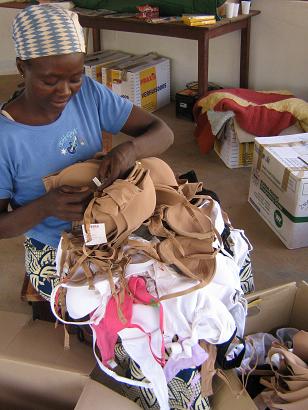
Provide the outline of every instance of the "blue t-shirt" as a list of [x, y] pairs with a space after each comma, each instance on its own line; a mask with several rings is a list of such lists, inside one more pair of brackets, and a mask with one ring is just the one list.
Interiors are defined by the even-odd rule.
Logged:
[[[12, 121], [0, 114], [0, 199], [9, 198], [13, 208], [25, 205], [46, 193], [42, 178], [65, 168], [74, 163], [92, 158], [95, 153], [102, 150], [102, 130], [115, 134], [119, 132], [127, 120], [132, 108], [132, 103], [111, 92], [108, 88], [85, 76], [80, 91], [69, 101], [59, 118], [54, 122], [48, 125], [36, 126], [27, 125]], [[71, 223], [52, 217], [45, 219], [26, 233], [27, 236], [49, 245], [57, 247], [62, 232], [71, 230]]]

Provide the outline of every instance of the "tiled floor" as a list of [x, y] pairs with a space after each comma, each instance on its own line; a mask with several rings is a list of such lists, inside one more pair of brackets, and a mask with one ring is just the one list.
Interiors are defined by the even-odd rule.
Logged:
[[[252, 255], [256, 286], [260, 289], [278, 284], [308, 279], [308, 248], [293, 250], [288, 250], [247, 202], [250, 172], [249, 168], [236, 169], [232, 170], [226, 167], [214, 152], [204, 156], [200, 154], [193, 138], [193, 124], [185, 119], [179, 119], [175, 117], [175, 108], [173, 103], [155, 113], [168, 123], [174, 131], [175, 137], [175, 143], [162, 157], [171, 165], [175, 172], [181, 173], [193, 169], [206, 187], [217, 192], [227, 213], [235, 227], [244, 229], [254, 248]], [[29, 307], [23, 303], [19, 299], [24, 270], [23, 265], [23, 253], [22, 238], [13, 239], [0, 241], [0, 310], [21, 311], [28, 311]], [[16, 78], [8, 76], [0, 78], [0, 101], [4, 99], [15, 86]], [[114, 141], [121, 141], [123, 137], [115, 137]]]

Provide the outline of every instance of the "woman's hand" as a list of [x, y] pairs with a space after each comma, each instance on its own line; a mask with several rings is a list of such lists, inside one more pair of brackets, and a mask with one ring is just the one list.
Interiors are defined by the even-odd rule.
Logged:
[[62, 186], [48, 192], [46, 195], [40, 198], [43, 209], [47, 216], [53, 216], [66, 221], [78, 221], [83, 219], [84, 212], [87, 206], [91, 199], [93, 192], [87, 188], [66, 186]]
[[83, 219], [85, 209], [92, 197], [93, 192], [87, 188], [79, 188], [67, 186], [62, 186], [51, 191], [39, 198], [8, 213], [9, 199], [0, 199], [0, 239], [5, 238], [15, 237], [25, 233], [48, 217], [53, 216], [65, 221], [79, 221]]
[[99, 179], [102, 184], [99, 188], [100, 191], [113, 183], [118, 178], [124, 178], [126, 174], [134, 165], [136, 160], [152, 156], [158, 156], [167, 149], [173, 142], [173, 133], [169, 127], [162, 120], [139, 107], [133, 106], [132, 110], [128, 118], [121, 131], [125, 134], [132, 137], [132, 140], [123, 143], [113, 148], [103, 159], [99, 171]]
[[112, 184], [116, 179], [125, 177], [125, 174], [134, 166], [136, 159], [136, 154], [134, 144], [132, 141], [127, 141], [117, 146], [110, 151], [102, 160], [99, 170], [99, 179], [102, 185], [98, 188], [101, 190]]

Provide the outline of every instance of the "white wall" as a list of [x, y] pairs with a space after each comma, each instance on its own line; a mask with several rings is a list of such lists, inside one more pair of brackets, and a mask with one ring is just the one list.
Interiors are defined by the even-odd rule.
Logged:
[[253, 8], [261, 10], [262, 14], [253, 18], [251, 42], [250, 87], [258, 89], [290, 89], [295, 95], [308, 101], [308, 1], [274, 0], [253, 0]]
[[1, 7], [0, 12], [0, 75], [18, 73], [15, 64], [15, 54], [13, 42], [11, 34], [11, 25], [14, 18], [17, 13], [17, 10], [11, 9], [2, 9]]
[[[252, 8], [260, 10], [261, 14], [252, 19], [250, 67], [250, 87], [257, 89], [288, 89], [300, 98], [308, 99], [308, 2], [285, 0], [253, 0]], [[120, 49], [137, 53], [156, 51], [163, 55], [170, 57], [172, 61], [172, 91], [183, 88], [185, 83], [197, 79], [197, 41], [119, 32], [103, 31], [103, 48], [109, 48]], [[225, 86], [238, 86], [239, 74], [240, 32], [235, 32], [210, 41], [210, 56], [209, 79]], [[15, 72], [15, 59], [13, 46], [10, 36], [10, 26], [16, 11], [7, 9], [0, 9], [0, 75]]]

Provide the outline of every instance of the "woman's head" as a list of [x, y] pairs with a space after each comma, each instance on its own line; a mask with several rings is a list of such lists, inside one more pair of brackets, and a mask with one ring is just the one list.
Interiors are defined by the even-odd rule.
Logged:
[[38, 6], [29, 6], [18, 14], [13, 23], [13, 36], [17, 57], [17, 66], [25, 81], [25, 91], [28, 101], [39, 108], [50, 111], [62, 111], [69, 99], [80, 89], [82, 80], [85, 46], [83, 32], [78, 20], [77, 14], [56, 6], [46, 4]]

